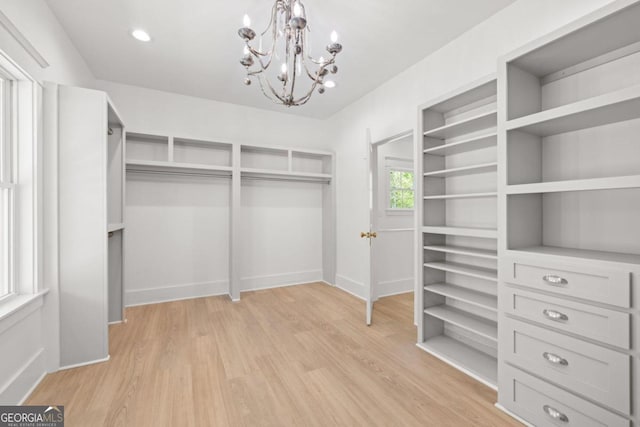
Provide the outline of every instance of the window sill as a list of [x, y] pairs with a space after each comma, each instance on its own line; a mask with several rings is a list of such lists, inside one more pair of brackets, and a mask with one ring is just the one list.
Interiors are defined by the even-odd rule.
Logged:
[[0, 333], [4, 332], [7, 329], [30, 314], [43, 305], [44, 296], [50, 291], [46, 289], [34, 294], [22, 295], [15, 295], [9, 298], [5, 301], [0, 301]]

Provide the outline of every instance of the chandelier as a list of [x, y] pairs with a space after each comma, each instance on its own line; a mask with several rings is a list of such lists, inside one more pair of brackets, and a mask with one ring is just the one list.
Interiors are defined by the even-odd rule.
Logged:
[[[309, 37], [310, 29], [307, 23], [305, 5], [299, 0], [276, 0], [272, 10], [269, 25], [259, 38], [259, 46], [255, 49], [250, 43], [257, 37], [255, 31], [250, 28], [251, 21], [248, 15], [244, 15], [244, 27], [237, 32], [245, 42], [244, 55], [240, 62], [246, 68], [247, 76], [244, 81], [245, 85], [250, 86], [253, 78], [257, 79], [263, 94], [274, 102], [288, 107], [305, 105], [316, 90], [322, 95], [326, 88], [335, 87], [335, 82], [324, 79], [330, 73], [335, 74], [338, 70], [335, 61], [336, 55], [342, 51], [342, 45], [338, 43], [338, 35], [334, 30], [331, 35], [331, 42], [326, 48], [330, 58], [321, 57], [314, 60], [309, 51]], [[274, 84], [271, 83], [266, 71], [272, 66], [279, 67]], [[266, 50], [263, 49], [263, 38], [267, 38], [269, 45]], [[300, 93], [301, 82], [307, 85], [306, 92]]]

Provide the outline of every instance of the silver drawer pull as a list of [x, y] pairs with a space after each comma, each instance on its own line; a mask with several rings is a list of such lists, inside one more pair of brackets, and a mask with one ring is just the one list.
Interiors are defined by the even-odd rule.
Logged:
[[544, 352], [543, 355], [544, 358], [551, 363], [564, 366], [568, 366], [569, 364], [567, 360], [557, 355], [552, 353]]
[[544, 412], [552, 418], [556, 420], [560, 421], [564, 423], [568, 423], [569, 419], [566, 415], [552, 407], [548, 405], [544, 405], [543, 408]]
[[544, 309], [543, 312], [544, 316], [551, 320], [556, 321], [568, 321], [569, 319], [567, 315], [557, 311], [548, 309]]
[[549, 285], [556, 286], [563, 286], [568, 284], [567, 280], [557, 275], [545, 275], [544, 277], [543, 275], [543, 280], [549, 284]]

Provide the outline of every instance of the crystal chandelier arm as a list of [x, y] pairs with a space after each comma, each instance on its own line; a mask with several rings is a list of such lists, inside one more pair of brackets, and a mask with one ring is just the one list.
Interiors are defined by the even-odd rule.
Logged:
[[318, 82], [314, 82], [314, 83], [309, 91], [305, 95], [298, 99], [294, 100], [294, 104], [299, 106], [302, 105], [306, 104], [310, 99], [319, 83]]
[[[266, 28], [261, 34], [261, 36], [264, 36], [269, 30], [272, 26], [273, 25], [273, 29], [274, 28], [278, 26], [273, 24], [275, 23], [276, 23], [277, 19], [277, 14], [279, 1], [275, 1], [274, 6], [272, 8], [271, 18], [269, 23]], [[272, 31], [272, 33], [275, 37], [275, 32]]]
[[[258, 78], [258, 79], [261, 90], [265, 96], [273, 101], [273, 102], [285, 104], [285, 99], [280, 96], [275, 90], [265, 76], [264, 81], [263, 83], [263, 78], [259, 77]], [[265, 83], [270, 92], [273, 96], [273, 97], [269, 95], [265, 89], [264, 85]]]
[[[308, 77], [313, 81], [316, 81], [320, 71], [320, 68], [316, 73], [316, 75], [313, 74], [308, 67], [306, 59], [310, 60], [314, 63], [319, 64], [319, 62], [317, 62], [309, 55], [302, 55], [302, 63], [306, 72]], [[303, 34], [303, 43], [306, 47], [307, 38], [307, 33]]]

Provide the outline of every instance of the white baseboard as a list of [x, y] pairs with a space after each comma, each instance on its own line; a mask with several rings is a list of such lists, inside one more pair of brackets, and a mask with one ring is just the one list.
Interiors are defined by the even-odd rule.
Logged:
[[44, 348], [39, 348], [33, 356], [26, 361], [18, 370], [2, 387], [0, 391], [0, 404], [5, 405], [18, 405], [25, 401], [46, 374], [44, 356]]
[[375, 291], [376, 295], [376, 299], [379, 298], [408, 293], [414, 291], [414, 278], [405, 278], [403, 279], [395, 280], [391, 281], [379, 282], [376, 287]]
[[110, 360], [110, 355], [107, 356], [107, 357], [100, 359], [89, 361], [71, 365], [63, 366], [58, 369], [61, 370], [59, 371], [72, 369], [86, 366], [106, 362]]
[[31, 395], [37, 387], [42, 381], [48, 373], [49, 372], [43, 372], [39, 378], [34, 382], [30, 389], [26, 392], [22, 398], [18, 403], [18, 405], [23, 405], [24, 403]]
[[198, 298], [211, 296], [228, 295], [229, 291], [229, 285], [226, 279], [221, 281], [186, 284], [157, 288], [134, 290], [129, 290], [125, 292], [125, 306], [129, 307], [160, 303], [174, 301]]
[[[125, 291], [125, 306], [130, 307], [214, 296], [229, 295], [229, 285], [227, 279], [222, 281], [175, 285], [166, 287]], [[261, 276], [241, 278], [241, 292], [260, 290], [304, 284], [322, 281], [322, 270], [307, 271]]]
[[364, 285], [349, 278], [345, 276], [340, 275], [336, 275], [336, 287], [362, 300], [366, 300], [365, 296], [365, 292]]
[[312, 270], [310, 271], [295, 272], [289, 273], [263, 276], [247, 277], [241, 278], [240, 283], [241, 292], [259, 290], [303, 284], [318, 282], [322, 281], [322, 270]]
[[510, 411], [500, 404], [498, 403], [494, 404], [494, 406], [501, 411], [523, 424], [524, 426], [529, 427], [536, 427], [522, 418], [516, 415]]

